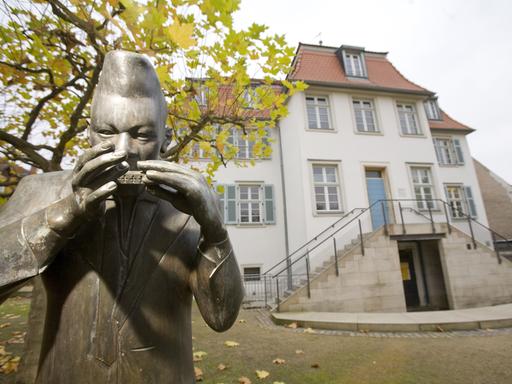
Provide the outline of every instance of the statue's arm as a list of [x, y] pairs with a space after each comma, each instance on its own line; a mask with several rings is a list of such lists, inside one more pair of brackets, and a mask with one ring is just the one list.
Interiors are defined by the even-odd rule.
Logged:
[[199, 309], [203, 317], [210, 327], [219, 332], [229, 329], [236, 320], [244, 294], [243, 286], [239, 269], [229, 237], [226, 236], [226, 240], [213, 244], [208, 244], [203, 238], [199, 244], [197, 254], [198, 262], [197, 267], [191, 277], [192, 279], [191, 286]]
[[[8, 296], [31, 278], [39, 274], [50, 264], [54, 257], [65, 244], [70, 236], [68, 231], [74, 229], [73, 222], [67, 221], [66, 229], [61, 226], [70, 212], [70, 197], [55, 201], [34, 211], [34, 199], [39, 197], [34, 195], [34, 190], [45, 191], [45, 184], [38, 178], [26, 178], [20, 183], [14, 195], [4, 208], [0, 214], [0, 236], [2, 240], [2, 246], [0, 252], [0, 301], [5, 300]], [[34, 188], [33, 182], [40, 184], [38, 188]]]

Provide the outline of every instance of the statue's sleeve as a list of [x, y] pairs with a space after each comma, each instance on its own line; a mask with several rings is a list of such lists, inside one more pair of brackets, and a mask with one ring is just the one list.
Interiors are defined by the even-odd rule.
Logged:
[[216, 331], [221, 332], [229, 329], [235, 321], [239, 311], [244, 294], [244, 290], [238, 265], [233, 250], [229, 237], [222, 242], [215, 244], [209, 244], [201, 239], [197, 248], [198, 256], [197, 254], [198, 262], [197, 267], [192, 276], [192, 289], [201, 314], [209, 326]]
[[[34, 211], [34, 199], [38, 199], [33, 192], [38, 190], [44, 194], [44, 184], [34, 189], [33, 179], [22, 180], [11, 199], [7, 203], [0, 213], [0, 236], [2, 245], [0, 249], [0, 303], [31, 278], [43, 272], [51, 262], [53, 258], [68, 240], [57, 233], [48, 226], [48, 215], [61, 210], [62, 200], [58, 200]], [[39, 176], [37, 182], [42, 181]]]

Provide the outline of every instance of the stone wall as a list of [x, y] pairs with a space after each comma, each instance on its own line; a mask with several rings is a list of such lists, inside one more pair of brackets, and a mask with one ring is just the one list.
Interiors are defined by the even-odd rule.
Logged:
[[501, 264], [498, 263], [495, 251], [477, 242], [477, 248], [473, 250], [471, 238], [454, 228], [452, 234], [441, 240], [440, 249], [446, 287], [450, 309], [456, 309], [494, 305], [512, 302], [512, 262], [504, 258]]
[[361, 254], [360, 245], [356, 246], [342, 257], [342, 253], [338, 251], [340, 276], [336, 276], [333, 257], [331, 265], [312, 280], [310, 284], [311, 298], [307, 297], [307, 287], [303, 286], [286, 299], [280, 305], [280, 311], [286, 312], [305, 311], [340, 312], [404, 312], [406, 308], [399, 261], [397, 242], [384, 235], [382, 229], [377, 231], [365, 240], [365, 256]]

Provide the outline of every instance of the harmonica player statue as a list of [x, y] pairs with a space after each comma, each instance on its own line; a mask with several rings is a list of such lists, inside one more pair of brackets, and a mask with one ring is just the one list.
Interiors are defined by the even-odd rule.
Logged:
[[4, 300], [10, 293], [35, 276], [41, 275], [47, 299], [46, 315], [36, 383], [156, 383], [194, 383], [191, 332], [191, 308], [193, 295], [205, 321], [216, 331], [225, 331], [235, 322], [243, 295], [240, 273], [217, 203], [217, 197], [200, 175], [183, 166], [159, 160], [160, 151], [168, 145], [165, 125], [167, 108], [154, 68], [146, 57], [125, 51], [112, 51], [106, 55], [102, 72], [93, 98], [89, 137], [92, 148], [84, 152], [73, 170], [29, 176], [22, 180], [15, 193], [0, 213], [0, 299]]

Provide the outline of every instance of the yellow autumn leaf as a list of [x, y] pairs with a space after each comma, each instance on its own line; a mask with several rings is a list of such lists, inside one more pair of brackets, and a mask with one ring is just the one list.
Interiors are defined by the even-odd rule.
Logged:
[[225, 341], [225, 346], [230, 347], [236, 347], [240, 345], [238, 342], [232, 341]]
[[268, 371], [262, 370], [256, 370], [256, 375], [258, 378], [259, 379], [263, 379], [267, 378], [270, 374]]
[[206, 352], [202, 351], [198, 351], [193, 353], [193, 360], [194, 362], [201, 361], [203, 357], [204, 357], [208, 354]]
[[199, 142], [199, 146], [200, 148], [201, 149], [206, 152], [210, 150], [211, 150], [211, 144], [208, 142], [203, 141]]
[[286, 362], [285, 360], [280, 358], [277, 358], [273, 360], [273, 363], [277, 365], [285, 364]]
[[248, 378], [244, 376], [245, 377], [240, 377], [238, 380], [239, 384], [252, 384], [251, 380]]
[[194, 30], [194, 23], [180, 23], [179, 21], [175, 20], [173, 24], [167, 27], [167, 36], [181, 48], [186, 49], [196, 44], [196, 40], [192, 37]]
[[296, 322], [293, 322], [289, 324], [288, 323], [287, 327], [292, 329], [296, 329], [298, 326]]
[[227, 365], [220, 363], [217, 367], [217, 368], [219, 371], [223, 371], [227, 369], [228, 367]]
[[304, 333], [308, 333], [313, 334], [317, 332], [315, 331], [311, 328], [306, 328], [305, 330], [304, 328]]
[[273, 384], [285, 384], [285, 382], [278, 381], [274, 381]]
[[296, 350], [295, 352], [297, 355], [302, 354], [304, 354], [304, 351], [302, 350]]
[[203, 379], [203, 373], [201, 369], [197, 367], [194, 367], [194, 369], [195, 377], [196, 381], [202, 381]]
[[0, 369], [0, 373], [7, 374], [14, 373], [12, 372], [17, 372], [19, 363], [20, 362], [20, 358], [21, 357], [17, 356], [10, 359], [6, 362], [1, 365]]

